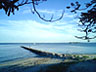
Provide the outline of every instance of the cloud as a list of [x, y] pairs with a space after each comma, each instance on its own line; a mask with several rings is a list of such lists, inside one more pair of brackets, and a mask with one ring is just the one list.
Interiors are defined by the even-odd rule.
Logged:
[[64, 17], [70, 18], [74, 18], [78, 15], [76, 14], [68, 13], [64, 13]]
[[57, 13], [53, 10], [51, 10], [43, 9], [45, 10], [39, 9], [38, 11], [42, 13], [53, 14]]
[[54, 25], [59, 23], [60, 25], [60, 22], [56, 22], [51, 24], [51, 23], [46, 24], [42, 23], [32, 20], [25, 20], [27, 21], [23, 20], [17, 20], [19, 21], [11, 20], [7, 20], [4, 22], [3, 23], [4, 26], [0, 26], [0, 31], [1, 35], [0, 33], [1, 36], [0, 36], [3, 40], [4, 42], [4, 38], [6, 42], [6, 40], [13, 41], [26, 41], [30, 42], [31, 41], [35, 42], [42, 41], [42, 42], [46, 41], [51, 42], [49, 41], [53, 42], [51, 41], [55, 42], [58, 41], [56, 42], [61, 41], [61, 42], [63, 41], [67, 41], [67, 38], [69, 42], [70, 40], [74, 39], [73, 33], [75, 33], [74, 30], [74, 25], [68, 25], [64, 23], [61, 23], [62, 26]]
[[[45, 10], [47, 9], [41, 10], [43, 9], [38, 9], [38, 12], [42, 13], [51, 14], [55, 14], [55, 11]], [[25, 9], [27, 10], [22, 10], [24, 11], [21, 13], [26, 14], [32, 13], [31, 10], [32, 9]], [[34, 11], [34, 10], [33, 9], [33, 11]]]
[[[53, 15], [53, 19], [57, 19], [61, 16], [63, 11], [61, 9], [59, 10], [54, 10], [42, 9], [37, 9], [37, 10], [40, 14], [40, 15], [46, 19], [50, 19]], [[78, 16], [75, 14], [65, 12], [63, 18], [63, 19], [67, 20], [66, 19], [74, 20], [75, 16], [76, 17]], [[25, 9], [22, 11], [22, 14], [32, 14], [31, 9], [27, 9], [29, 8]], [[34, 11], [34, 10], [33, 9], [33, 11]], [[63, 23], [64, 23], [64, 22], [63, 21]]]
[[[8, 24], [3, 24], [6, 29], [4, 30], [9, 29], [9, 30], [17, 30], [17, 31], [22, 31], [23, 30], [23, 31], [32, 31], [32, 30], [35, 30], [35, 33], [36, 31], [47, 31], [50, 32], [51, 31], [52, 32], [53, 31], [53, 32], [56, 32], [56, 30], [62, 30], [62, 31], [66, 31], [66, 30], [69, 31], [69, 28], [70, 30], [74, 30], [75, 25], [68, 24], [67, 22], [55, 22], [55, 23], [52, 23], [53, 24], [49, 23], [49, 24], [43, 24], [43, 23], [42, 24], [38, 22], [32, 20], [27, 20], [25, 21], [25, 20], [20, 20], [20, 21], [11, 21], [11, 20], [8, 20], [7, 22], [4, 22]], [[5, 25], [7, 25], [7, 27], [5, 27]], [[68, 30], [67, 30], [68, 29]]]
[[[57, 12], [60, 13], [63, 11], [61, 10], [54, 10], [42, 9], [37, 9], [37, 11], [41, 13], [52, 14], [56, 14]], [[31, 9], [29, 8], [27, 8], [23, 10], [23, 14], [30, 13], [31, 13]], [[33, 11], [34, 11], [34, 10], [33, 9]]]
[[32, 13], [31, 10], [31, 8], [30, 10], [28, 9], [29, 10], [25, 10], [21, 13], [23, 14], [27, 14]]

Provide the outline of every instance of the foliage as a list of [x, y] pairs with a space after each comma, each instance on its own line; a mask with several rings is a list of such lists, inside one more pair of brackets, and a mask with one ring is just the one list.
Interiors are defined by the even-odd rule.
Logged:
[[18, 6], [15, 5], [16, 2], [18, 2], [18, 0], [12, 0], [14, 1], [8, 0], [0, 0], [0, 9], [4, 9], [5, 12], [9, 17], [11, 12], [14, 14], [14, 10], [16, 9], [19, 10]]
[[96, 56], [95, 58], [92, 60], [96, 60]]
[[[80, 36], [82, 37], [74, 36], [77, 38], [85, 40], [88, 40], [89, 43], [90, 39], [92, 39], [96, 38], [96, 34], [95, 36], [96, 32], [96, 0], [92, 0], [90, 3], [86, 3], [85, 6], [85, 8], [81, 9], [80, 9], [82, 5], [78, 2], [72, 3], [71, 2], [71, 6], [68, 6], [67, 9], [74, 8], [70, 11], [73, 13], [77, 13], [79, 11], [84, 11], [82, 12], [81, 13], [81, 14], [79, 18], [79, 22], [78, 27], [79, 25], [81, 29], [79, 29], [80, 32], [84, 32], [85, 34], [85, 36]], [[89, 35], [92, 34], [94, 35]]]
[[36, 5], [38, 5], [42, 2], [46, 1], [48, 0], [20, 0], [22, 1], [18, 0], [0, 0], [0, 8], [1, 10], [2, 8], [9, 17], [12, 12], [14, 15], [15, 10], [19, 10], [19, 7], [27, 4], [32, 4], [33, 8], [33, 10], [31, 10], [33, 14], [37, 14], [39, 18], [47, 22], [52, 22], [57, 21], [63, 18], [64, 12], [64, 10], [61, 15], [58, 19], [53, 19], [53, 14], [50, 19], [46, 19], [42, 16], [40, 14], [36, 8]]

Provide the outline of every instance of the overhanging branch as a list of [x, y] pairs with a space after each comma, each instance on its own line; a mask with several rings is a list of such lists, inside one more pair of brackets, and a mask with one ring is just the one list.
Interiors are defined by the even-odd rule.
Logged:
[[66, 11], [63, 11], [60, 17], [56, 19], [53, 19], [53, 14], [50, 19], [46, 19], [40, 15], [40, 14], [36, 9], [35, 5], [34, 0], [32, 0], [33, 9], [34, 11], [38, 16], [38, 17], [44, 21], [49, 22], [54, 22], [62, 19], [64, 15], [64, 12]]

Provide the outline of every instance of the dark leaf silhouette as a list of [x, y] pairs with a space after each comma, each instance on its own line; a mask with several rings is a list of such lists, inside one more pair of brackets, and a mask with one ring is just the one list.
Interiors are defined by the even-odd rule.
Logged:
[[74, 6], [74, 3], [71, 3], [71, 6]]
[[[85, 8], [80, 9], [81, 5], [82, 6], [79, 2], [71, 3], [71, 7], [70, 5], [69, 7], [74, 9], [70, 11], [73, 13], [77, 13], [79, 11], [83, 11], [85, 12], [81, 12], [81, 14], [79, 18], [80, 25], [79, 23], [78, 27], [79, 26], [82, 28], [78, 30], [81, 32], [84, 32], [85, 34], [85, 36], [78, 37], [80, 36], [75, 36], [75, 37], [80, 39], [87, 40], [89, 43], [90, 39], [92, 39], [96, 38], [96, 0], [94, 0], [90, 1], [90, 2], [85, 4]], [[94, 36], [93, 36], [89, 34], [93, 34], [94, 32]], [[73, 6], [74, 3], [74, 8]], [[85, 10], [87, 11], [84, 11]], [[92, 37], [91, 38], [91, 36], [92, 36]]]
[[0, 9], [2, 9], [3, 7], [3, 9], [8, 16], [10, 16], [11, 12], [13, 14], [15, 14], [15, 9], [18, 10], [19, 10], [19, 7], [27, 4], [32, 4], [33, 6], [33, 10], [35, 10], [31, 12], [34, 14], [34, 13], [38, 15], [39, 18], [47, 22], [52, 22], [57, 21], [63, 18], [64, 12], [64, 10], [62, 13], [60, 17], [56, 19], [53, 19], [53, 15], [49, 18], [51, 19], [46, 19], [44, 16], [44, 19], [42, 15], [41, 17], [41, 15], [36, 8], [37, 7], [35, 6], [40, 4], [40, 2], [48, 1], [46, 0], [22, 0], [20, 3], [20, 0], [0, 0]]
[[69, 6], [65, 7], [68, 9], [71, 7]]

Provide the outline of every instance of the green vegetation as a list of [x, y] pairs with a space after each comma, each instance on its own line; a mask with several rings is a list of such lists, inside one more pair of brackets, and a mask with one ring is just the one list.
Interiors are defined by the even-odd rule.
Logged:
[[92, 60], [96, 60], [96, 56], [95, 58]]
[[78, 61], [80, 58], [80, 56], [78, 55], [75, 57]]
[[88, 56], [83, 56], [84, 59], [88, 59], [90, 57]]
[[88, 57], [90, 56], [84, 55], [73, 55], [75, 61], [76, 60], [79, 62], [84, 61], [90, 58]]

